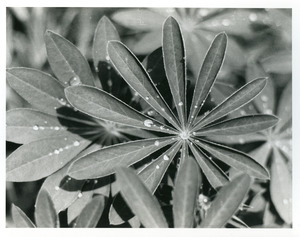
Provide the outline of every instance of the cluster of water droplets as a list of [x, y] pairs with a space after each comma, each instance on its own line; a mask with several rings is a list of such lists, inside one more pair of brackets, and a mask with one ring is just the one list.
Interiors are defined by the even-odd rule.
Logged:
[[[67, 145], [64, 147], [59, 148], [54, 150], [55, 151], [51, 152], [48, 154], [49, 156], [56, 155], [60, 154], [60, 153], [73, 147], [76, 147], [80, 145], [80, 142], [76, 140], [77, 141], [74, 141], [71, 145]], [[64, 139], [67, 140], [67, 138]]]

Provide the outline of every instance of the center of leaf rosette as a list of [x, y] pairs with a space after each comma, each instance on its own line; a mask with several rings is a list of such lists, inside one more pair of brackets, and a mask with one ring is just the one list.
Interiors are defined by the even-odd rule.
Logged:
[[180, 139], [186, 140], [190, 138], [190, 132], [186, 131], [183, 131], [178, 135], [182, 138]]

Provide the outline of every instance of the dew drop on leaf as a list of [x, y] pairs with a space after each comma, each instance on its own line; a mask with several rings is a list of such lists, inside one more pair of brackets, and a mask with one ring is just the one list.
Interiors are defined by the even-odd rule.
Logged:
[[78, 193], [78, 198], [81, 198], [82, 197], [82, 193], [80, 193], [82, 192]]
[[154, 110], [150, 110], [146, 113], [150, 116], [152, 116], [156, 113], [155, 112]]
[[244, 139], [240, 138], [239, 141], [240, 144], [244, 144], [245, 143]]
[[107, 65], [107, 69], [110, 70], [111, 70], [111, 66], [109, 65]]
[[257, 19], [257, 15], [255, 13], [251, 13], [249, 16], [249, 20], [252, 22], [255, 22]]
[[72, 77], [69, 81], [69, 85], [71, 86], [80, 85], [81, 84], [81, 80], [77, 77]]
[[110, 60], [110, 58], [107, 54], [105, 59], [108, 61]]
[[283, 199], [283, 203], [284, 205], [288, 205], [289, 201], [287, 199]]
[[270, 109], [268, 109], [264, 112], [267, 114], [273, 114], [273, 111]]
[[165, 128], [162, 126], [158, 127], [162, 130]]
[[195, 136], [196, 134], [196, 132], [191, 133]]
[[57, 126], [53, 128], [55, 129], [53, 130], [57, 130], [61, 129]]
[[62, 152], [63, 150], [63, 148], [59, 148], [59, 151]]
[[166, 155], [164, 155], [163, 158], [166, 162], [167, 161], [169, 160], [169, 157]]
[[59, 103], [64, 106], [67, 104], [66, 100], [64, 98], [60, 98], [59, 100], [58, 98]]
[[231, 22], [229, 21], [231, 20], [225, 19], [222, 20], [222, 25], [225, 26], [229, 26]]
[[157, 146], [159, 146], [160, 142], [159, 144], [159, 141], [155, 141], [154, 145]]
[[55, 190], [58, 191], [60, 188], [57, 186], [55, 186]]
[[46, 124], [49, 122], [45, 121], [43, 122]]
[[195, 104], [194, 108], [198, 108], [197, 104], [196, 106]]
[[159, 165], [156, 165], [156, 169], [159, 169], [160, 168]]
[[74, 141], [73, 145], [75, 146], [79, 146], [80, 144], [80, 142], [78, 141]]
[[51, 156], [54, 154], [50, 152], [48, 155]]
[[246, 115], [246, 112], [243, 110], [241, 110], [240, 113], [242, 115]]
[[94, 180], [94, 184], [97, 184], [98, 182], [98, 180]]
[[144, 121], [144, 126], [149, 127], [151, 127], [153, 125], [153, 121], [148, 119]]
[[54, 152], [54, 154], [59, 154], [60, 152], [60, 151], [56, 149]]
[[179, 102], [178, 105], [181, 106], [183, 105], [183, 102]]
[[38, 129], [39, 131], [39, 126], [38, 125], [34, 125], [33, 128], [33, 130], [37, 131]]
[[147, 100], [149, 100], [149, 97], [147, 96], [144, 98]]
[[262, 94], [261, 99], [263, 102], [267, 102], [268, 101], [268, 97], [264, 95], [263, 96]]
[[109, 79], [107, 82], [107, 83], [109, 87], [112, 87], [112, 83], [113, 85], [112, 80]]

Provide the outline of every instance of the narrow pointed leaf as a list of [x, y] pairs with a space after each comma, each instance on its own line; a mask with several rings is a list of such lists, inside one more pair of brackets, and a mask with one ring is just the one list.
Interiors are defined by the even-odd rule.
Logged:
[[[142, 170], [137, 173], [140, 178], [151, 193], [152, 193], [153, 195], [164, 176], [167, 170], [173, 159], [179, 150], [181, 146], [181, 142], [178, 142], [173, 145], [165, 152], [156, 159], [149, 164], [146, 165]], [[110, 209], [109, 216], [110, 224], [118, 225], [123, 223], [128, 220], [134, 216], [120, 194], [119, 192], [113, 200], [113, 204]]]
[[185, 127], [186, 115], [186, 110], [185, 112], [186, 104], [185, 100], [186, 96], [186, 69], [185, 52], [183, 40], [180, 28], [177, 22], [173, 17], [168, 17], [163, 26], [163, 49], [164, 63], [167, 77], [172, 94], [173, 98], [178, 114], [181, 124]]
[[267, 80], [266, 78], [260, 78], [252, 81], [248, 83], [238, 90], [216, 107], [209, 113], [197, 122], [194, 128], [193, 127], [193, 131], [195, 131], [208, 124], [213, 122], [218, 119], [223, 117], [229, 113], [234, 111], [255, 98], [262, 90], [266, 84]]
[[244, 144], [253, 142], [262, 141], [264, 142], [266, 139], [265, 135], [264, 135], [260, 133], [255, 133], [251, 134], [242, 135], [228, 136], [212, 136], [214, 135], [209, 136], [209, 140], [224, 144]]
[[82, 133], [88, 131], [92, 129], [92, 127], [85, 124], [80, 123], [72, 122], [68, 120], [49, 115], [32, 109], [14, 109], [6, 112], [6, 132], [7, 136], [5, 140], [10, 141], [17, 143], [26, 144], [30, 142], [40, 140], [48, 137], [61, 136], [68, 136], [73, 134], [71, 133]]
[[147, 139], [143, 140], [124, 143], [111, 146], [102, 149], [98, 151], [94, 152], [82, 157], [74, 162], [69, 171], [69, 175], [77, 179], [86, 179], [97, 178], [109, 175], [115, 172], [115, 168], [119, 166], [129, 166], [135, 163], [158, 150], [174, 142], [171, 138], [158, 138], [154, 139]]
[[53, 115], [57, 115], [57, 109], [65, 105], [66, 101], [64, 93], [63, 86], [54, 78], [48, 74], [42, 72], [34, 69], [24, 68], [12, 68], [7, 70], [6, 74], [8, 82], [13, 89], [26, 100], [34, 107], [43, 112]]
[[171, 132], [170, 128], [146, 116], [135, 110], [116, 98], [104, 91], [94, 87], [82, 86], [74, 86], [66, 89], [66, 94], [67, 98], [72, 105], [82, 112], [87, 114], [96, 118], [114, 122], [121, 124], [127, 125], [133, 127], [140, 128], [168, 133]]
[[271, 199], [277, 211], [282, 219], [288, 224], [292, 224], [292, 176], [283, 157], [277, 149], [274, 150], [273, 162], [271, 168], [271, 178], [270, 189]]
[[198, 145], [203, 148], [211, 154], [216, 158], [229, 165], [250, 175], [251, 176], [261, 179], [269, 179], [269, 174], [267, 170], [252, 158], [244, 153], [241, 152], [228, 147], [224, 146], [214, 143], [202, 140], [198, 140]]
[[198, 195], [199, 189], [201, 182], [200, 170], [196, 162], [192, 157], [188, 157], [183, 163], [177, 175], [175, 183], [173, 202], [173, 206], [174, 226], [176, 228], [192, 228], [194, 223], [194, 212]]
[[193, 124], [194, 118], [196, 118], [203, 105], [213, 86], [224, 59], [227, 43], [227, 37], [225, 33], [221, 33], [216, 36], [209, 49], [206, 55], [198, 77], [196, 83], [193, 95], [193, 98], [190, 111], [189, 120], [189, 124]]
[[197, 149], [194, 145], [190, 145], [190, 148], [192, 152], [202, 171], [214, 189], [216, 189], [228, 183], [229, 179], [227, 175], [210, 159], [198, 148]]
[[168, 106], [153, 83], [145, 69], [142, 65], [130, 50], [124, 45], [120, 42], [116, 41], [109, 41], [107, 50], [110, 58], [110, 60], [114, 66], [121, 75], [126, 82], [138, 93], [147, 103], [167, 120], [174, 126], [178, 128], [178, 123], [176, 119]]
[[99, 195], [94, 197], [93, 198], [85, 207], [81, 212], [76, 221], [76, 228], [95, 228], [103, 212], [105, 205], [105, 197], [101, 195]]
[[118, 33], [115, 27], [111, 21], [105, 16], [103, 16], [98, 23], [95, 31], [93, 43], [93, 57], [94, 67], [99, 70], [102, 68], [98, 65], [102, 63], [100, 62], [106, 62], [108, 54], [107, 53], [107, 45], [108, 41], [113, 40], [120, 40], [119, 34]]
[[147, 228], [167, 228], [168, 225], [161, 209], [158, 201], [152, 195], [135, 173], [132, 169], [123, 167], [118, 167], [116, 173], [116, 177], [120, 187], [122, 195], [132, 210], [138, 217], [143, 225]]
[[195, 132], [196, 136], [207, 136], [216, 135], [220, 136], [221, 135], [226, 136], [239, 135], [257, 132], [268, 128], [273, 126], [278, 122], [278, 118], [274, 116], [268, 115], [252, 115], [248, 116], [245, 116], [232, 119], [228, 120], [215, 124], [202, 128], [199, 130]]
[[281, 120], [278, 124], [275, 129], [275, 131], [280, 131], [292, 118], [292, 79], [287, 85], [283, 91], [281, 95], [278, 107], [277, 114], [278, 116]]
[[57, 215], [52, 201], [47, 191], [43, 190], [38, 194], [36, 205], [34, 216], [35, 216], [35, 220], [37, 227], [42, 228], [54, 228], [59, 227], [59, 220]]
[[12, 216], [14, 223], [17, 228], [35, 228], [35, 226], [29, 218], [19, 207], [12, 204]]
[[72, 43], [61, 36], [51, 31], [47, 30], [45, 34], [45, 41], [49, 63], [56, 77], [66, 86], [75, 84], [80, 83], [88, 85], [94, 85], [94, 79], [91, 70], [87, 61], [77, 48]]
[[24, 145], [20, 147], [11, 154], [6, 160], [6, 180], [13, 182], [21, 182], [32, 181], [40, 179], [49, 175], [53, 173], [64, 166], [72, 159], [92, 141], [84, 139], [79, 136], [74, 135], [72, 136], [68, 136], [67, 138], [63, 136], [53, 137], [37, 141], [32, 142]]
[[250, 178], [247, 174], [242, 174], [234, 179], [229, 183], [222, 188], [217, 194], [217, 196], [211, 204], [210, 208], [208, 209], [207, 214], [203, 221], [201, 223], [200, 227], [207, 228], [219, 228], [223, 227], [234, 214], [238, 209], [242, 202], [250, 187]]

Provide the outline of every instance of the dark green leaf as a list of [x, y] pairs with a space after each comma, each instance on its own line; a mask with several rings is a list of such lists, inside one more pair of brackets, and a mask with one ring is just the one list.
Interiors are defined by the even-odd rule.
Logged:
[[216, 164], [201, 151], [201, 149], [197, 148], [193, 145], [190, 145], [190, 148], [202, 171], [214, 189], [216, 189], [219, 187], [223, 186], [228, 183], [229, 179], [228, 177]]
[[108, 44], [108, 53], [111, 61], [117, 70], [122, 76], [127, 83], [142, 97], [147, 103], [167, 120], [174, 126], [179, 129], [178, 124], [171, 110], [168, 106], [159, 92], [154, 85], [148, 74], [145, 69], [142, 65], [130, 50], [124, 45], [120, 42], [116, 41], [110, 41]]
[[215, 198], [207, 212], [207, 215], [201, 223], [200, 227], [209, 228], [220, 228], [224, 226], [227, 222], [234, 214], [238, 209], [242, 202], [250, 187], [250, 178], [247, 174], [242, 174], [234, 179], [226, 185], [217, 193], [217, 197]]
[[132, 169], [123, 167], [119, 167], [116, 171], [116, 177], [120, 187], [122, 195], [132, 210], [138, 217], [143, 225], [148, 228], [167, 228], [168, 225], [161, 209], [159, 203], [146, 187], [143, 183], [138, 177]]
[[56, 79], [49, 75], [37, 70], [25, 68], [12, 68], [7, 70], [7, 79], [11, 87], [15, 90], [26, 100], [34, 107], [43, 112], [56, 116], [57, 114], [57, 109], [61, 107], [66, 105], [66, 101], [64, 93], [63, 87]]
[[35, 228], [35, 226], [26, 214], [18, 207], [13, 204], [12, 205], [12, 216], [15, 226], [15, 227], [20, 228]]
[[44, 228], [54, 228], [59, 227], [59, 220], [55, 210], [54, 207], [53, 203], [47, 191], [43, 190], [39, 193], [39, 194], [37, 198], [35, 212], [34, 214], [37, 227]]
[[173, 205], [174, 227], [177, 228], [192, 228], [194, 223], [194, 212], [198, 195], [200, 185], [202, 181], [201, 180], [200, 171], [198, 166], [196, 162], [192, 157], [188, 157], [183, 163], [180, 168], [176, 178], [174, 192], [173, 201]]
[[273, 160], [271, 168], [271, 173], [270, 192], [272, 201], [277, 211], [282, 219], [288, 224], [292, 224], [292, 178], [291, 174], [283, 157], [277, 149], [273, 149], [274, 153]]
[[170, 128], [146, 116], [135, 110], [116, 98], [104, 91], [93, 87], [83, 86], [74, 86], [66, 89], [66, 95], [71, 104], [79, 110], [87, 114], [96, 118], [114, 122], [134, 127], [163, 132], [169, 133], [173, 133]]
[[94, 79], [91, 70], [87, 61], [77, 48], [69, 41], [57, 34], [48, 30], [47, 30], [45, 34], [45, 41], [47, 52], [49, 62], [53, 72], [56, 76], [65, 86], [72, 85], [76, 85], [80, 83], [88, 85], [94, 85]]
[[32, 109], [25, 109], [15, 109], [11, 110], [6, 113], [6, 132], [7, 136], [5, 140], [10, 141], [17, 143], [25, 144], [42, 139], [49, 137], [60, 136], [68, 136], [74, 133], [81, 134], [86, 131], [91, 130], [91, 126], [85, 124], [72, 122], [68, 120], [49, 115]]
[[100, 70], [99, 65], [101, 62], [105, 62], [108, 61], [107, 46], [108, 41], [113, 40], [120, 40], [119, 34], [118, 33], [112, 22], [105, 16], [103, 16], [98, 23], [98, 24], [95, 31], [93, 43], [93, 50], [92, 48], [93, 54], [93, 60], [96, 71]]
[[201, 119], [196, 123], [194, 129], [193, 127], [193, 131], [195, 131], [208, 124], [213, 122], [218, 119], [221, 118], [229, 113], [234, 111], [255, 98], [262, 90], [266, 84], [267, 80], [266, 78], [260, 78], [252, 81], [248, 83], [234, 93], [220, 104], [216, 107], [209, 113]]
[[85, 207], [81, 212], [76, 221], [76, 223], [75, 227], [78, 228], [95, 228], [103, 212], [105, 205], [105, 197], [101, 195], [98, 195], [92, 198], [92, 199]]
[[174, 102], [178, 113], [179, 119], [182, 125], [185, 126], [186, 118], [186, 100], [186, 69], [185, 52], [183, 40], [181, 32], [179, 25], [176, 20], [172, 17], [168, 17], [163, 26], [163, 55], [165, 68], [167, 77], [169, 84], [173, 97]]
[[[150, 191], [153, 195], [156, 190], [173, 159], [179, 150], [181, 146], [181, 142], [178, 142], [173, 145], [165, 152], [156, 159], [141, 169], [138, 173], [139, 178], [142, 180], [145, 185]], [[126, 203], [122, 198], [119, 192], [114, 199], [113, 204], [110, 209], [109, 215], [109, 219], [111, 224], [118, 225], [123, 223], [133, 217], [133, 215]]]
[[194, 119], [196, 118], [212, 88], [216, 79], [218, 73], [224, 60], [225, 53], [227, 44], [227, 37], [225, 33], [221, 33], [216, 36], [211, 45], [206, 55], [194, 88], [193, 98], [190, 111], [189, 118], [189, 124], [193, 124]]
[[49, 175], [53, 173], [65, 165], [91, 142], [75, 135], [66, 137], [62, 136], [54, 137], [32, 142], [24, 145], [20, 147], [11, 154], [6, 160], [6, 177], [7, 181], [17, 182], [21, 182], [32, 181], [40, 179]]
[[103, 177], [111, 174], [115, 172], [115, 168], [119, 166], [129, 166], [135, 163], [158, 150], [174, 142], [171, 138], [160, 138], [148, 139], [124, 143], [106, 147], [102, 149], [82, 157], [74, 162], [69, 171], [69, 175], [77, 179], [87, 179]]
[[244, 153], [241, 152], [228, 147], [224, 146], [214, 143], [202, 140], [198, 140], [198, 144], [206, 150], [215, 157], [225, 163], [233, 167], [250, 175], [251, 176], [261, 179], [269, 179], [269, 174], [267, 170], [252, 158]]
[[221, 135], [226, 136], [239, 135], [257, 132], [268, 128], [273, 126], [278, 122], [278, 118], [274, 116], [268, 115], [252, 115], [248, 116], [245, 116], [232, 119], [224, 121], [202, 128], [195, 133], [196, 136], [207, 136], [216, 135], [220, 136]]

